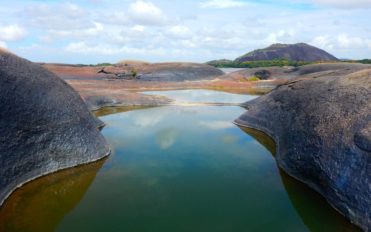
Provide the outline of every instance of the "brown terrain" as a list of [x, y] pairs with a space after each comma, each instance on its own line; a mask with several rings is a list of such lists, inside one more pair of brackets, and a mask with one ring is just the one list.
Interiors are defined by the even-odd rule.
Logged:
[[[209, 65], [188, 63], [162, 63], [160, 64], [134, 63], [127, 64], [125, 65], [106, 66], [104, 67], [71, 65], [59, 64], [40, 64], [45, 68], [51, 71], [62, 78], [76, 90], [77, 90], [88, 105], [91, 110], [95, 110], [107, 106], [124, 106], [147, 105], [147, 106], [169, 104], [171, 100], [164, 97], [146, 95], [137, 92], [160, 90], [191, 89], [211, 89], [239, 93], [261, 93], [267, 90], [260, 88], [255, 88], [255, 83], [243, 79], [235, 80], [226, 75], [220, 70]], [[131, 75], [134, 69], [137, 76]], [[170, 78], [176, 79], [179, 81], [169, 81]], [[191, 78], [187, 79], [190, 73]], [[273, 81], [264, 81], [268, 83]], [[166, 76], [163, 78], [165, 72]], [[145, 79], [140, 77], [146, 77]]]
[[[335, 76], [344, 75], [364, 69], [370, 68], [370, 65], [347, 63], [336, 63], [308, 65], [299, 67], [276, 67], [245, 69], [240, 71], [225, 74], [218, 69], [205, 64], [183, 63], [167, 63], [151, 64], [143, 62], [124, 61], [115, 65], [107, 66], [89, 66], [58, 64], [40, 64], [45, 68], [60, 76], [76, 90], [77, 90], [88, 105], [91, 110], [96, 110], [105, 106], [130, 106], [143, 105], [148, 106], [168, 104], [172, 101], [164, 97], [141, 94], [142, 91], [187, 89], [206, 89], [237, 93], [263, 94], [278, 86], [296, 78], [307, 78], [327, 76]], [[250, 77], [258, 77], [260, 81], [251, 81]]]

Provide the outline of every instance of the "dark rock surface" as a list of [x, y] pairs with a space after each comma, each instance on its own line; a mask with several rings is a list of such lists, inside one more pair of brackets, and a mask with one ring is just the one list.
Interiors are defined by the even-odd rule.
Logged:
[[205, 64], [189, 63], [156, 63], [154, 64], [147, 64], [139, 66], [130, 66], [120, 65], [104, 67], [100, 72], [106, 73], [108, 75], [114, 75], [118, 79], [138, 80], [147, 81], [172, 82], [187, 81], [208, 80], [213, 79], [224, 74], [220, 69]]
[[105, 107], [109, 107], [132, 106], [158, 106], [171, 104], [172, 100], [168, 98], [160, 96], [151, 95], [135, 93], [122, 93], [119, 95], [109, 95], [89, 96], [85, 97], [85, 102], [88, 106], [89, 110], [94, 111], [101, 109]]
[[38, 65], [18, 57], [4, 50], [0, 50], [0, 178], [0, 206], [6, 197], [19, 186], [30, 180], [55, 171], [100, 159], [109, 154], [109, 147], [98, 128], [104, 124], [92, 115], [81, 98], [73, 89], [57, 76]]
[[338, 62], [340, 63], [330, 63], [314, 64], [306, 65], [298, 67], [273, 67], [253, 68], [245, 69], [225, 75], [225, 78], [246, 79], [251, 77], [256, 76], [262, 80], [286, 79], [288, 80], [300, 78], [304, 77], [305, 78], [330, 77], [342, 76], [357, 72], [362, 70], [371, 69], [371, 65], [367, 64], [353, 63]]
[[248, 111], [235, 121], [238, 125], [258, 129], [268, 134], [276, 141], [277, 151], [276, 158], [279, 166], [290, 175], [307, 184], [323, 195], [330, 204], [355, 224], [367, 231], [371, 230], [371, 154], [370, 150], [371, 142], [370, 132], [371, 128], [371, 70], [365, 70], [343, 76], [331, 76], [301, 79], [280, 86], [263, 96], [245, 104]]
[[237, 58], [234, 62], [239, 62], [252, 61], [263, 60], [286, 59], [294, 61], [303, 61], [307, 62], [322, 61], [337, 61], [338, 59], [325, 51], [310, 45], [303, 43], [296, 44], [274, 44], [266, 48], [262, 49], [255, 50]]

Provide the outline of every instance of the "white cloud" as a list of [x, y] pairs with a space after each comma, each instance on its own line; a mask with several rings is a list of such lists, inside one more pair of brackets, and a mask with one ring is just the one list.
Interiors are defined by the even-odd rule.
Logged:
[[212, 130], [219, 130], [226, 129], [234, 127], [234, 123], [233, 125], [230, 121], [200, 121], [199, 124], [200, 125]]
[[201, 2], [200, 5], [203, 8], [217, 8], [221, 9], [228, 8], [232, 8], [246, 6], [247, 4], [248, 3], [236, 0], [207, 0], [209, 1]]
[[369, 42], [371, 41], [371, 40], [367, 39], [363, 39], [359, 37], [352, 37], [346, 34], [342, 34], [337, 37], [337, 41], [340, 48], [358, 48], [367, 47]]
[[7, 48], [7, 45], [4, 41], [0, 41], [0, 48]]
[[161, 25], [166, 23], [167, 19], [162, 10], [150, 2], [139, 0], [135, 2], [131, 4], [130, 4], [128, 13], [130, 17], [135, 23], [143, 25]]
[[176, 25], [171, 27], [167, 30], [167, 34], [171, 37], [175, 38], [184, 39], [190, 38], [192, 35], [190, 28], [186, 27], [187, 26]]
[[25, 30], [17, 25], [13, 24], [15, 25], [1, 26], [0, 27], [0, 40], [7, 41], [16, 41], [22, 39], [26, 34]]
[[30, 26], [40, 28], [44, 28], [54, 30], [63, 30], [84, 29], [94, 27], [94, 23], [90, 18], [89, 12], [82, 8], [77, 5], [69, 3], [62, 4], [41, 4], [33, 5], [26, 7], [22, 13], [24, 18], [24, 22]]
[[105, 23], [117, 25], [125, 25], [129, 23], [130, 21], [130, 20], [127, 14], [124, 10], [120, 11], [114, 11], [107, 13], [103, 13], [101, 14], [101, 18], [100, 20]]
[[40, 37], [43, 41], [48, 42], [52, 42], [56, 39], [67, 38], [67, 37], [75, 39], [77, 38], [81, 39], [82, 38], [91, 37], [95, 37], [97, 36], [104, 31], [104, 25], [100, 23], [94, 22], [92, 26], [93, 27], [81, 29], [59, 30], [52, 29], [46, 30], [47, 34]]
[[[87, 55], [91, 54], [98, 55], [115, 55], [122, 54], [122, 56], [144, 55], [163, 56], [171, 54], [176, 54], [180, 52], [176, 50], [170, 51], [161, 47], [156, 48], [146, 47], [140, 47], [140, 48], [128, 46], [112, 46], [108, 44], [103, 43], [99, 44], [88, 44], [84, 42], [72, 42], [66, 46], [64, 50], [70, 53], [84, 54]], [[144, 126], [144, 121], [142, 121], [142, 122]]]
[[179, 133], [175, 129], [169, 128], [171, 129], [167, 129], [163, 130], [156, 134], [156, 141], [160, 147], [161, 149], [165, 150], [171, 147], [176, 141], [176, 139]]
[[[53, 61], [93, 63], [123, 59], [141, 59], [153, 62], [162, 61], [187, 61], [204, 62], [211, 59], [224, 58], [233, 59], [251, 50], [267, 46], [272, 43], [287, 43], [306, 42], [327, 50], [338, 57], [356, 58], [367, 58], [371, 55], [370, 29], [371, 14], [367, 14], [371, 0], [320, 0], [284, 0], [284, 4], [271, 1], [268, 5], [246, 0], [197, 0], [171, 2], [163, 0], [127, 0], [123, 1], [91, 0], [100, 2], [88, 5], [86, 0], [77, 0], [70, 3], [62, 3], [65, 1], [5, 1], [0, 10], [0, 41], [15, 52], [35, 61]], [[297, 8], [295, 3], [310, 3], [301, 5]], [[41, 46], [39, 48], [31, 47], [33, 43]], [[26, 37], [22, 42], [13, 42]], [[356, 7], [365, 9], [348, 10]], [[220, 9], [211, 11], [209, 8]]]
[[315, 37], [311, 42], [312, 45], [319, 47], [323, 49], [332, 51], [341, 50], [355, 50], [359, 49], [360, 50], [371, 49], [371, 39], [358, 37], [356, 36], [349, 36], [348, 34], [342, 33], [341, 35], [335, 36], [324, 35]]
[[285, 43], [291, 42], [293, 37], [295, 34], [295, 33], [292, 29], [290, 30], [280, 30], [276, 32], [269, 33], [268, 37], [266, 39], [266, 44], [271, 45], [269, 44], [279, 43], [283, 41], [287, 42]]
[[145, 27], [141, 25], [136, 25], [132, 27], [131, 30], [135, 32], [140, 32], [141, 33], [145, 31]]
[[349, 9], [350, 8], [360, 8], [371, 7], [371, 1], [369, 0], [310, 0], [310, 2], [314, 3], [314, 4], [327, 6], [341, 8]]
[[332, 43], [329, 35], [322, 35], [314, 37], [310, 43], [313, 45], [323, 49], [331, 49], [333, 48], [333, 44]]

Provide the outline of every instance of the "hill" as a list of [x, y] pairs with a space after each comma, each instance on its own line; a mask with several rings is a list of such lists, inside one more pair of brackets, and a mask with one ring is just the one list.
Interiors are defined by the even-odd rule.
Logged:
[[[280, 67], [287, 66], [295, 66], [295, 67], [314, 63], [325, 62], [336, 62], [340, 61], [339, 59], [325, 51], [310, 45], [303, 43], [299, 43], [295, 44], [273, 44], [266, 48], [254, 50], [244, 55], [239, 57], [232, 61], [233, 60], [220, 59], [222, 60], [213, 60], [206, 63], [207, 64], [215, 67], [224, 68], [248, 68], [271, 67], [276, 66]], [[358, 63], [368, 63], [370, 60], [363, 60], [361, 61], [351, 61]]]
[[338, 59], [334, 56], [325, 51], [310, 45], [303, 43], [298, 43], [296, 44], [274, 44], [266, 48], [260, 49], [255, 50], [235, 59], [235, 63], [236, 62], [240, 63], [248, 61], [269, 60], [286, 59], [292, 61], [316, 62], [321, 61], [338, 61]]

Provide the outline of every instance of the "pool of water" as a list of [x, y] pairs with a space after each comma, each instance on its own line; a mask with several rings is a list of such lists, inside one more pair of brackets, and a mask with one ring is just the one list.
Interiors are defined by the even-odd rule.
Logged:
[[246, 231], [353, 231], [357, 230], [326, 203], [323, 198], [305, 186], [280, 172], [272, 155], [274, 148], [273, 142], [263, 134], [253, 130], [241, 129], [231, 122], [246, 110], [236, 106], [168, 106], [119, 112], [99, 117], [107, 124], [102, 132], [112, 147], [113, 151], [111, 156], [99, 162], [70, 169], [38, 179], [24, 186], [15, 192], [0, 210], [0, 231], [67, 231], [71, 232], [92, 231]]
[[251, 95], [235, 94], [217, 91], [211, 90], [175, 90], [173, 91], [147, 91], [142, 93], [146, 94], [157, 95], [161, 95], [169, 98], [175, 100], [175, 104], [180, 103], [178, 104], [187, 103], [210, 103], [239, 104], [251, 100], [257, 97], [257, 95]]

